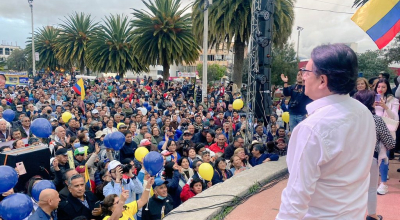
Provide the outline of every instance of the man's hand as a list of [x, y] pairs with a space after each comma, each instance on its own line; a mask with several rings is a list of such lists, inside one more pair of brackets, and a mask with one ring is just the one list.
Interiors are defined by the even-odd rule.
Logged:
[[92, 212], [92, 215], [95, 216], [101, 216], [102, 213], [101, 204], [99, 208], [94, 208]]
[[155, 180], [154, 177], [150, 177], [147, 181], [146, 189], [150, 189], [154, 183]]
[[125, 204], [126, 201], [129, 197], [129, 190], [125, 190], [122, 188], [123, 190], [120, 196], [120, 202], [122, 202], [122, 204]]
[[54, 159], [52, 164], [55, 171], [60, 171], [60, 169], [58, 165], [59, 163], [57, 158]]
[[120, 183], [122, 178], [122, 170], [121, 166], [117, 166], [115, 170], [116, 174], [115, 172], [116, 176], [116, 181], [115, 179], [116, 183]]
[[281, 77], [282, 81], [287, 83], [288, 81], [288, 77], [283, 74], [281, 74]]
[[271, 160], [272, 159], [268, 158], [264, 160], [263, 163], [271, 161]]

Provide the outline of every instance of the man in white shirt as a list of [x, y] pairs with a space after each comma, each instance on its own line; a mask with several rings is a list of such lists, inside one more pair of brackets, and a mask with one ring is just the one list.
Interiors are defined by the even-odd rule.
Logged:
[[305, 94], [315, 101], [307, 105], [308, 118], [301, 122], [293, 131], [288, 148], [287, 159], [288, 169], [290, 174], [287, 187], [283, 190], [280, 211], [276, 218], [280, 220], [297, 219], [330, 219], [353, 220], [364, 219], [367, 205], [367, 192], [369, 185], [369, 175], [376, 138], [374, 121], [371, 113], [365, 106], [349, 96], [349, 92], [353, 90], [356, 84], [357, 72], [358, 67], [356, 54], [347, 46], [340, 44], [318, 46], [314, 49], [306, 68], [301, 71], [305, 82]]

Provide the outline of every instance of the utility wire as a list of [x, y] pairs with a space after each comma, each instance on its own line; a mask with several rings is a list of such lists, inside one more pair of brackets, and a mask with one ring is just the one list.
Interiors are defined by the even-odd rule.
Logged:
[[349, 14], [354, 14], [354, 11], [353, 13], [349, 12], [342, 12], [338, 11], [326, 10], [318, 9], [308, 8], [295, 6], [294, 8], [297, 8], [302, 9], [315, 11], [328, 12], [334, 13]]

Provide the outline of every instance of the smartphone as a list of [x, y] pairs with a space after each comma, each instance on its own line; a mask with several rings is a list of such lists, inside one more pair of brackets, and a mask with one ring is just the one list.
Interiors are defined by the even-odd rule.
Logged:
[[23, 162], [20, 162], [16, 163], [16, 168], [18, 169], [19, 175], [23, 175], [27, 173]]
[[101, 202], [103, 201], [97, 201], [94, 206], [94, 208], [100, 208]]
[[375, 102], [380, 102], [381, 100], [381, 95], [380, 94], [376, 94], [375, 98]]

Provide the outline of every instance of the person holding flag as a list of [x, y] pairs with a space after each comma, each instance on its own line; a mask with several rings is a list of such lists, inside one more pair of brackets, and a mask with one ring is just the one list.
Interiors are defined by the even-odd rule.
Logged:
[[86, 96], [85, 91], [84, 82], [82, 78], [81, 77], [73, 87], [73, 89], [77, 94], [81, 96], [81, 100], [84, 100], [85, 98], [85, 94]]

